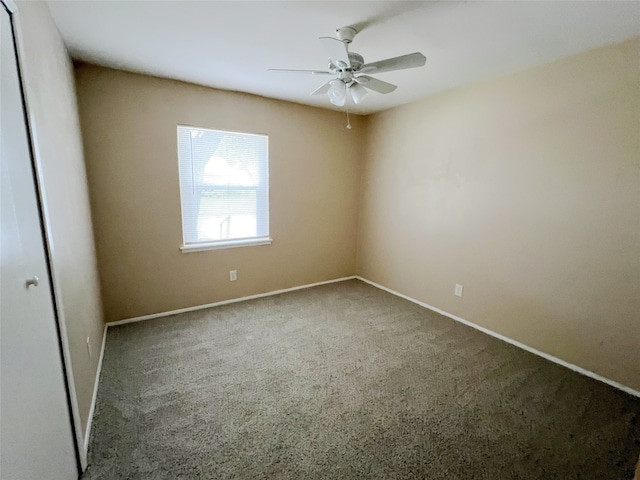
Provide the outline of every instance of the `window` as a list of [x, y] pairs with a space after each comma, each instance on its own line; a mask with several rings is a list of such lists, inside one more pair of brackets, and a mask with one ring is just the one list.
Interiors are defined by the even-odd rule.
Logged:
[[219, 248], [267, 244], [272, 242], [269, 236], [269, 217], [268, 136], [230, 132], [183, 126], [177, 126], [183, 237], [182, 251], [195, 251]]

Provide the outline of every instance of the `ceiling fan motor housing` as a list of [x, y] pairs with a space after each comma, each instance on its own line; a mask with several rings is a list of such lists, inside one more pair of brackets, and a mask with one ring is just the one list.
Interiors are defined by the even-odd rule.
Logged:
[[351, 66], [351, 70], [355, 71], [359, 70], [364, 63], [364, 58], [359, 54], [352, 52], [348, 52], [348, 56]]

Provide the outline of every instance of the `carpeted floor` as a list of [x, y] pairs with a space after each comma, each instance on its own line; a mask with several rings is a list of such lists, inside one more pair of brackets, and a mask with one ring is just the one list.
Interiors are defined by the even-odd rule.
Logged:
[[480, 479], [494, 480], [507, 479], [631, 479], [640, 448], [640, 400], [554, 364], [363, 283], [355, 280], [109, 329], [90, 446], [89, 467], [83, 479]]

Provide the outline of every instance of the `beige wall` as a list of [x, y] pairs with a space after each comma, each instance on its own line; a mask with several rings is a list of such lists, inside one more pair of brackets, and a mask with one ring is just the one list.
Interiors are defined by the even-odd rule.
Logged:
[[[44, 200], [45, 219], [52, 262], [58, 312], [66, 331], [67, 354], [70, 359], [81, 430], [80, 435], [84, 434], [88, 419], [104, 327], [85, 169], [74, 88], [73, 67], [46, 5], [41, 2], [18, 2], [18, 17], [22, 34], [23, 72], [39, 170], [40, 185]], [[89, 336], [93, 356], [88, 355], [86, 340]]]
[[[359, 237], [358, 270], [359, 275], [640, 391], [640, 61], [640, 38], [620, 45], [599, 49], [502, 79], [437, 95], [419, 102], [369, 117]], [[463, 299], [453, 296], [455, 282], [464, 285]]]
[[[640, 159], [639, 38], [490, 82], [446, 92], [419, 102], [365, 118], [356, 117], [354, 131], [345, 130], [343, 114], [82, 64], [75, 68], [106, 314], [109, 321], [219, 301], [353, 274], [358, 221], [357, 272], [362, 276], [633, 388], [640, 389]], [[179, 124], [270, 134], [272, 245], [184, 254], [179, 251], [181, 231], [175, 126]], [[452, 295], [455, 282], [465, 286], [462, 300]], [[239, 281], [228, 282], [228, 270], [238, 269]]]
[[[355, 274], [356, 224], [362, 134], [361, 119], [353, 117], [354, 130], [347, 130], [345, 114], [238, 93], [215, 90], [184, 83], [81, 64], [76, 67], [76, 81], [95, 227], [106, 319], [111, 321], [198, 305], [342, 277]], [[182, 240], [176, 136], [176, 124], [270, 135], [270, 199], [271, 245], [185, 253], [179, 251]], [[229, 282], [230, 269], [238, 270], [238, 281]]]

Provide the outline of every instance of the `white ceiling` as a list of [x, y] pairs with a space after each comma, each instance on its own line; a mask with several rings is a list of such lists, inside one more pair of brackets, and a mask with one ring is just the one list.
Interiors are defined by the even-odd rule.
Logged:
[[333, 36], [337, 27], [355, 25], [360, 31], [349, 49], [364, 56], [367, 63], [420, 50], [428, 59], [424, 68], [377, 74], [377, 78], [399, 85], [395, 92], [385, 95], [372, 92], [361, 105], [350, 108], [357, 113], [371, 113], [409, 102], [449, 88], [521, 70], [640, 34], [640, 1], [602, 1], [585, 2], [557, 1], [460, 2], [344, 1], [98, 1], [49, 1], [49, 7], [73, 58], [111, 67], [181, 80], [222, 89], [239, 91], [333, 109], [325, 95], [311, 97], [309, 93], [327, 80], [322, 76], [267, 72], [267, 68], [326, 69], [327, 56], [316, 37]]

